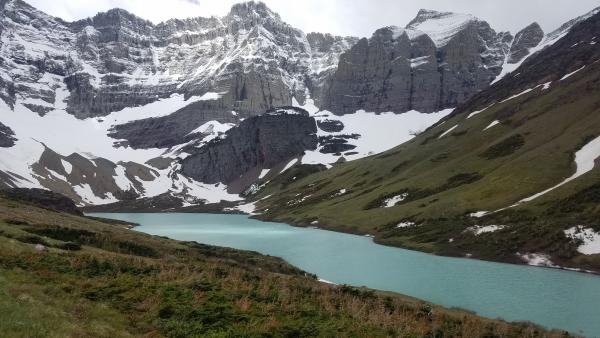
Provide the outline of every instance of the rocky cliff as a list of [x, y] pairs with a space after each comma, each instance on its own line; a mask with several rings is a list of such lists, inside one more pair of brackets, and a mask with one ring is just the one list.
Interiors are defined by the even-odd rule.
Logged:
[[529, 54], [529, 50], [535, 47], [542, 41], [544, 37], [544, 33], [538, 23], [534, 22], [517, 33], [511, 46], [509, 56], [507, 62], [510, 63], [516, 63], [520, 61]]
[[485, 22], [470, 15], [422, 10], [405, 28], [389, 27], [377, 30], [371, 38], [361, 40], [349, 50], [341, 55], [339, 65], [320, 98], [323, 107], [337, 114], [351, 113], [359, 109], [378, 112], [392, 111], [398, 113], [414, 110], [430, 112], [456, 106], [486, 87], [500, 72], [513, 37], [508, 33], [497, 33]]
[[291, 108], [277, 109], [262, 115], [250, 118], [241, 122], [238, 127], [231, 129], [220, 137], [213, 140], [189, 156], [182, 160], [182, 173], [199, 181], [207, 183], [214, 183], [223, 182], [227, 184], [232, 182], [253, 168], [270, 169], [277, 165], [302, 155], [305, 150], [313, 150], [317, 148], [316, 125], [314, 118], [309, 117], [308, 113], [300, 109]]

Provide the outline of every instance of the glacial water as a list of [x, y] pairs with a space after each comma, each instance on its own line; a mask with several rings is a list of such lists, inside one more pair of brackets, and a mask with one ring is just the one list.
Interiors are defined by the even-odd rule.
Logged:
[[149, 234], [165, 236], [175, 239], [255, 251], [283, 258], [292, 264], [330, 282], [392, 291], [422, 299], [439, 305], [468, 309], [488, 318], [500, 318], [511, 321], [530, 321], [546, 327], [567, 330], [571, 333], [600, 338], [600, 276], [568, 271], [497, 263], [468, 259], [443, 257], [375, 244], [371, 238], [317, 229], [293, 227], [285, 224], [259, 221], [240, 215], [169, 213], [103, 213], [92, 215], [127, 221], [140, 224], [135, 230]]

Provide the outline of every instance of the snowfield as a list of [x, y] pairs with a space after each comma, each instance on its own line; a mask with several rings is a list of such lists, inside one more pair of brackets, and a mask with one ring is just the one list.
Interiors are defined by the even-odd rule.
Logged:
[[[349, 161], [365, 157], [388, 150], [412, 139], [416, 133], [424, 130], [452, 112], [454, 109], [446, 109], [435, 113], [425, 114], [414, 110], [400, 114], [389, 112], [378, 114], [359, 110], [353, 114], [337, 116], [328, 111], [322, 111], [314, 105], [314, 101], [309, 98], [302, 106], [294, 99], [294, 105], [304, 109], [318, 121], [330, 119], [341, 121], [344, 125], [342, 132], [330, 133], [318, 130], [317, 136], [330, 136], [356, 134], [361, 136], [356, 140], [349, 140], [350, 144], [356, 145], [355, 149], [350, 150], [351, 155], [344, 155], [345, 159]], [[302, 163], [309, 164], [331, 164], [336, 162], [340, 157], [333, 154], [323, 154], [318, 149], [314, 151], [307, 151], [302, 159]]]

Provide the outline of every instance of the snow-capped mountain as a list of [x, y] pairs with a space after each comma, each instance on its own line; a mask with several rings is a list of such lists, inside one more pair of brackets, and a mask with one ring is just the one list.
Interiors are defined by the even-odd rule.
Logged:
[[[496, 33], [486, 22], [469, 15], [422, 10], [406, 28], [382, 27], [369, 40], [304, 32], [289, 25], [260, 1], [235, 4], [225, 17], [195, 18], [154, 24], [118, 8], [73, 23], [49, 16], [20, 0], [0, 0], [0, 186], [42, 187], [63, 193], [83, 205], [107, 203], [144, 197], [169, 196], [184, 205], [240, 200], [239, 194], [259, 179], [273, 177], [294, 164], [331, 164], [380, 152], [402, 143], [448, 114], [452, 108], [489, 85], [495, 79], [512, 68], [505, 66], [541, 47], [535, 28], [517, 35], [519, 43], [508, 33]], [[275, 107], [285, 107], [265, 115]], [[235, 168], [222, 168], [236, 162]], [[561, 28], [565, 33], [572, 24]]]

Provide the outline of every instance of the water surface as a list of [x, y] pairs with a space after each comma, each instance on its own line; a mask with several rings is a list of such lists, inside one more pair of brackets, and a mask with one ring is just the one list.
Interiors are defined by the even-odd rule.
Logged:
[[497, 263], [468, 259], [443, 257], [375, 244], [371, 238], [317, 229], [292, 227], [285, 224], [259, 221], [240, 215], [191, 214], [186, 213], [105, 213], [92, 215], [142, 224], [134, 230], [156, 235], [166, 236], [175, 239], [255, 251], [279, 257], [306, 271], [317, 274], [320, 278], [336, 283], [347, 284], [397, 292], [448, 307], [458, 307], [474, 311], [483, 316], [491, 318], [501, 318], [512, 321], [527, 320], [551, 328], [556, 328], [591, 337], [600, 337], [600, 276], [560, 270]]

